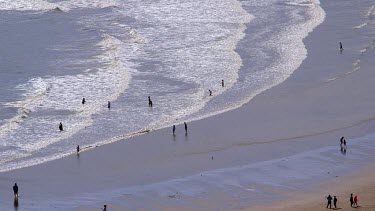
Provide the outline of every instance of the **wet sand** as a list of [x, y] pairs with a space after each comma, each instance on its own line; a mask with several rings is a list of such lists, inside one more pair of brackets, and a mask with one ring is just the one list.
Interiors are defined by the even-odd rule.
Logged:
[[[373, 69], [375, 64], [372, 31], [364, 28], [359, 30], [352, 28], [361, 24], [364, 18], [353, 7], [366, 7], [371, 1], [355, 4], [348, 1], [322, 1], [323, 8], [327, 13], [326, 21], [315, 29], [304, 41], [308, 50], [308, 57], [294, 74], [285, 82], [257, 96], [241, 108], [212, 117], [193, 122], [188, 122], [189, 133], [185, 137], [183, 125], [178, 125], [174, 137], [171, 128], [154, 131], [146, 134], [89, 150], [82, 153], [31, 167], [0, 173], [0, 198], [7, 203], [0, 203], [0, 210], [13, 210], [11, 187], [15, 181], [20, 185], [20, 199], [19, 206], [32, 210], [96, 210], [109, 203], [111, 210], [215, 210], [220, 207], [225, 210], [251, 209], [249, 200], [218, 191], [209, 192], [209, 201], [177, 194], [170, 195], [168, 190], [149, 192], [156, 199], [145, 200], [121, 189], [127, 187], [141, 187], [173, 179], [183, 179], [189, 176], [213, 170], [257, 163], [282, 158], [304, 152], [337, 145], [340, 137], [345, 136], [349, 143], [354, 139], [374, 132], [375, 120], [374, 111], [375, 95], [373, 94], [375, 73]], [[285, 205], [294, 210], [307, 209], [313, 210], [325, 204], [324, 197], [328, 189], [324, 189], [310, 204]], [[366, 202], [374, 184], [366, 182], [362, 185], [370, 188], [358, 189], [360, 205], [372, 207]], [[315, 190], [300, 185], [302, 190], [292, 191], [288, 197]], [[269, 197], [265, 203], [282, 201], [287, 198], [275, 198]], [[349, 189], [338, 194], [341, 205]], [[345, 50], [341, 54], [338, 48], [339, 39], [343, 42]], [[282, 189], [273, 191], [284, 197], [288, 191]], [[314, 182], [319, 185], [321, 180], [306, 182], [308, 187]], [[322, 167], [327, 161], [321, 160]], [[364, 48], [368, 49], [365, 53], [361, 52]], [[357, 171], [363, 171], [359, 165]], [[284, 205], [277, 205], [281, 210]], [[319, 205], [311, 204], [318, 201]], [[363, 163], [364, 168], [369, 164]], [[275, 175], [279, 172], [270, 172]]]

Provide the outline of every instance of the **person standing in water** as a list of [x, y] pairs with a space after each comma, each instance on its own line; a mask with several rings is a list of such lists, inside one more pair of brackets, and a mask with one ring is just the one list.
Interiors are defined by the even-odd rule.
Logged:
[[62, 131], [63, 131], [63, 126], [61, 121], [59, 125], [59, 130]]
[[176, 129], [175, 125], [173, 125], [173, 135], [175, 135], [175, 131]]
[[111, 104], [109, 100], [108, 102], [107, 107], [109, 110], [111, 108]]
[[187, 135], [187, 124], [188, 123], [184, 122], [185, 132]]
[[77, 148], [77, 155], [80, 151], [80, 148], [78, 144], [76, 150]]
[[344, 145], [343, 144], [344, 137], [341, 137], [340, 142], [340, 146]]
[[222, 87], [224, 87], [224, 80], [222, 80]]
[[340, 51], [343, 51], [343, 47], [341, 42], [339, 42], [340, 47]]
[[14, 194], [14, 198], [17, 199], [18, 199], [18, 186], [16, 182], [13, 187]]
[[82, 100], [82, 104], [85, 104], [86, 101], [84, 97]]
[[103, 205], [105, 206], [102, 208], [102, 211], [107, 211], [107, 205]]
[[151, 99], [149, 95], [148, 98], [148, 102], [150, 103], [148, 103], [150, 108], [152, 108], [153, 104]]
[[209, 88], [208, 92], [209, 90], [209, 96], [212, 96], [212, 92]]

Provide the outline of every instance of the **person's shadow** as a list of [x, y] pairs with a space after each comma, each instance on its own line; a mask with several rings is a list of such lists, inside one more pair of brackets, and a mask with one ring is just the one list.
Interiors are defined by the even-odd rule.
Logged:
[[340, 150], [342, 154], [342, 155], [346, 155], [346, 147], [341, 147], [341, 150]]
[[17, 211], [19, 206], [18, 197], [15, 197], [14, 200], [14, 209]]

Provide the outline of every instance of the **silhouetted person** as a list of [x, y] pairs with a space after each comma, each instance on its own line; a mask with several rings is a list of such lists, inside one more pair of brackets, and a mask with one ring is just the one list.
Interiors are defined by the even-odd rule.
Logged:
[[344, 138], [343, 142], [345, 149], [346, 147], [346, 140]]
[[185, 132], [187, 135], [187, 126], [186, 122], [184, 122]]
[[14, 198], [17, 199], [18, 199], [18, 186], [16, 182], [13, 187], [14, 194]]
[[84, 97], [82, 100], [82, 104], [85, 104], [86, 101]]
[[344, 145], [343, 144], [344, 137], [341, 137], [340, 142], [340, 146]]
[[212, 96], [212, 92], [209, 88], [209, 96]]
[[354, 206], [358, 207], [358, 203], [357, 205], [358, 200], [357, 195], [354, 197], [354, 204], [352, 205], [356, 205]]
[[344, 50], [343, 49], [342, 43], [341, 42], [339, 43], [340, 47], [340, 51]]
[[107, 211], [107, 205], [103, 205], [105, 206], [101, 209], [104, 211]]
[[63, 131], [63, 126], [61, 121], [59, 125], [59, 130], [62, 131]]
[[109, 110], [111, 108], [111, 104], [109, 100], [108, 102], [107, 107]]
[[222, 80], [222, 87], [224, 87], [224, 80]]
[[80, 148], [78, 144], [77, 146], [76, 150], [77, 148], [77, 153], [81, 152], [80, 151]]
[[353, 195], [351, 192], [350, 197], [350, 206], [353, 207], [354, 202]]
[[335, 195], [333, 201], [333, 203], [336, 210], [337, 206], [337, 201], [338, 201]]
[[175, 131], [176, 129], [175, 125], [173, 125], [173, 135], [175, 135]]
[[151, 99], [149, 95], [148, 99], [149, 103], [148, 102], [149, 106], [150, 107], [152, 108], [153, 104]]
[[328, 208], [328, 205], [331, 210], [331, 205], [332, 197], [329, 195], [327, 198], [327, 204], [326, 208]]

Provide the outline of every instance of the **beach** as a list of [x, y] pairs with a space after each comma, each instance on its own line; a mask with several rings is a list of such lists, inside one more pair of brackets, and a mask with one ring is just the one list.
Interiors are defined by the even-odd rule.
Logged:
[[[303, 41], [307, 51], [307, 56], [298, 67], [285, 81], [257, 95], [241, 107], [209, 117], [187, 122], [188, 130], [186, 134], [180, 120], [176, 120], [176, 135], [172, 136], [172, 127], [165, 127], [157, 130], [143, 131], [138, 135], [102, 145], [94, 145], [77, 155], [73, 146], [71, 153], [61, 158], [31, 166], [0, 173], [0, 210], [77, 210], [82, 211], [99, 210], [106, 203], [109, 210], [305, 210], [325, 210], [326, 196], [330, 194], [338, 196], [340, 210], [349, 210], [348, 201], [350, 193], [358, 194], [360, 210], [375, 210], [374, 152], [375, 148], [374, 83], [374, 22], [375, 12], [372, 0], [362, 2], [321, 0], [320, 5], [325, 13], [324, 22], [317, 26]], [[246, 69], [252, 61], [249, 56], [245, 38], [237, 44], [236, 51], [243, 61], [242, 69]], [[19, 205], [15, 208], [11, 188], [16, 181], [20, 188]], [[343, 135], [348, 143], [344, 151], [340, 147], [340, 139]], [[339, 51], [339, 42], [343, 43], [344, 51]], [[297, 7], [305, 7], [303, 2]], [[249, 27], [243, 33], [248, 34]]]
[[[291, 196], [289, 200], [265, 206], [254, 207], [241, 210], [275, 210], [273, 211], [282, 210], [327, 210], [327, 202], [323, 196], [326, 194], [328, 188], [332, 193], [332, 197], [336, 196], [338, 200], [336, 209], [334, 207], [332, 201], [332, 209], [336, 210], [374, 210], [375, 206], [373, 199], [374, 194], [375, 194], [373, 178], [374, 175], [373, 168], [365, 169], [360, 173], [353, 173], [342, 178], [340, 180], [332, 181], [316, 188], [314, 192], [307, 192], [303, 194]], [[350, 193], [353, 193], [353, 196], [357, 195], [362, 200], [358, 202], [358, 207], [350, 207]]]

